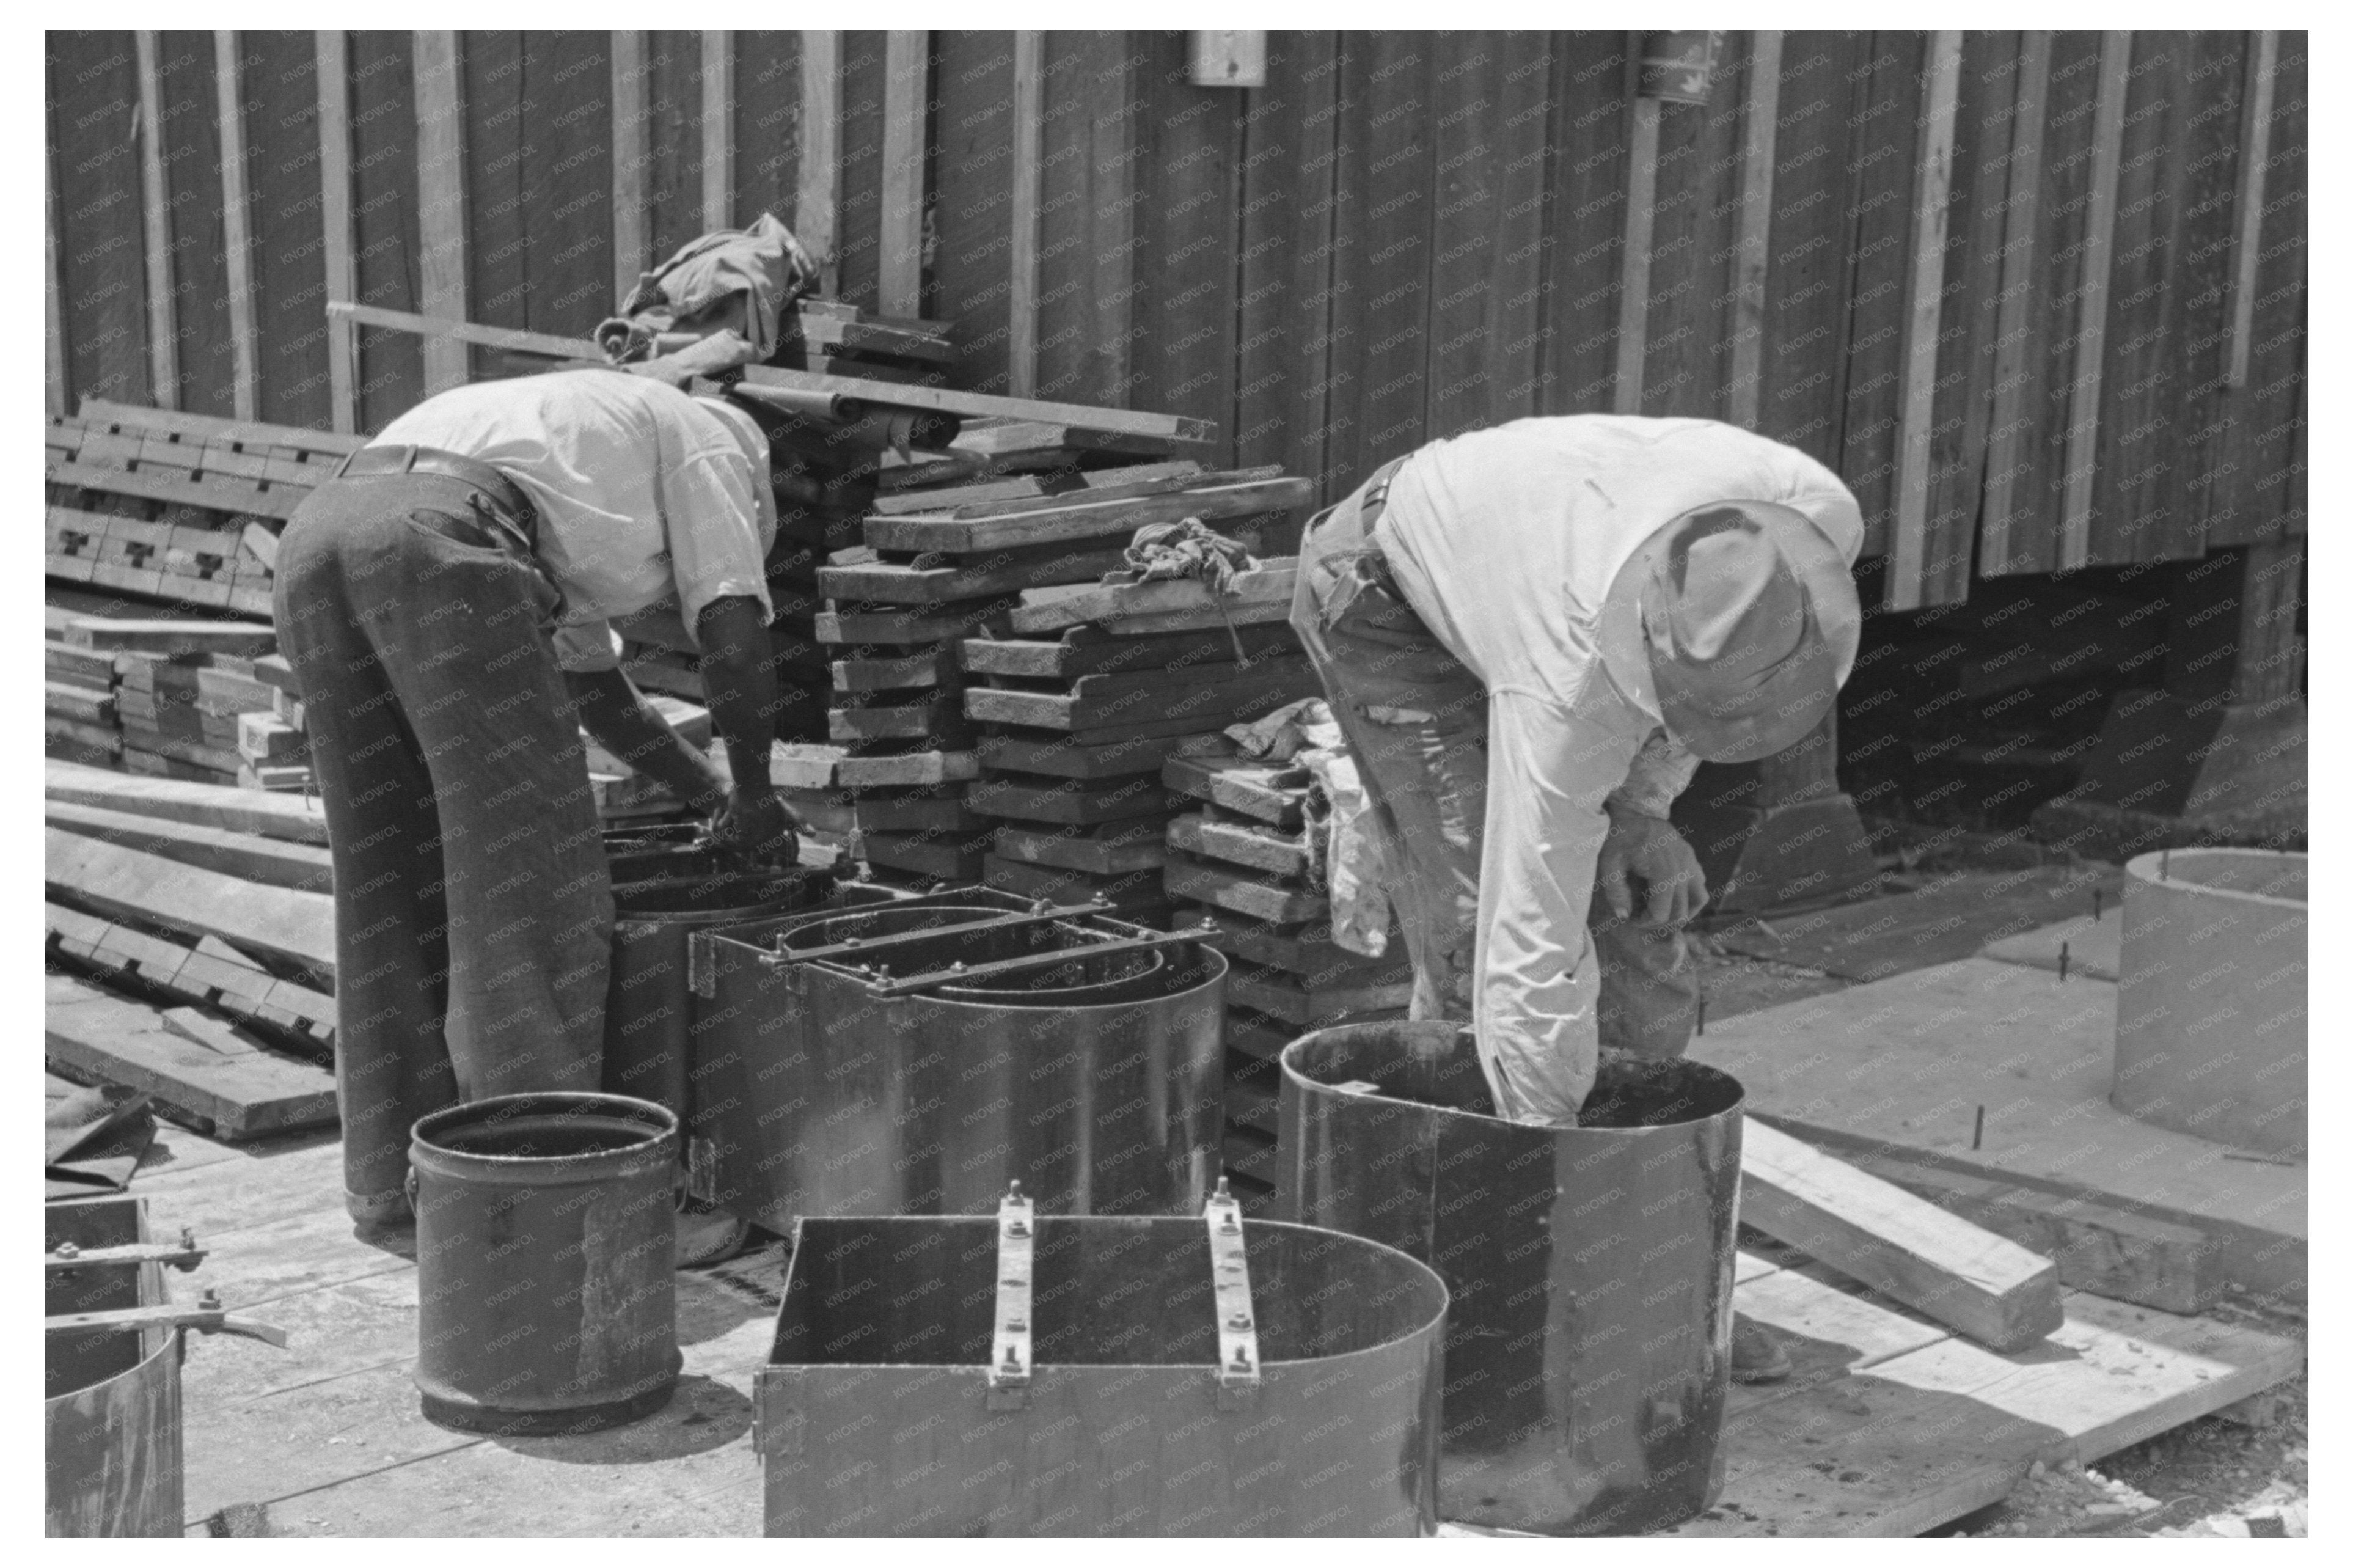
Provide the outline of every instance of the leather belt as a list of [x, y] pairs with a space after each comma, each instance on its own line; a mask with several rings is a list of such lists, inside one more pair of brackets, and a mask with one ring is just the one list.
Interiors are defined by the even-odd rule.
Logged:
[[420, 473], [439, 474], [459, 480], [481, 493], [496, 514], [494, 520], [509, 524], [527, 551], [536, 546], [537, 514], [527, 494], [512, 480], [493, 466], [470, 458], [428, 447], [396, 444], [369, 446], [349, 455], [336, 471], [336, 477], [363, 477]]

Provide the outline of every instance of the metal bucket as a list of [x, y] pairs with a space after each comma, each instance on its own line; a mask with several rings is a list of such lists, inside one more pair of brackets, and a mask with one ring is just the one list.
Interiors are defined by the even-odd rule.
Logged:
[[626, 884], [617, 879], [601, 1087], [607, 1092], [665, 1105], [684, 1123], [691, 1114], [689, 1093], [691, 1003], [688, 941], [695, 931], [807, 910], [824, 899], [833, 885], [828, 873], [803, 870], [773, 874], [667, 874], [702, 864], [712, 852], [689, 848], [649, 852], [639, 863], [661, 865], [664, 874]]
[[[157, 1326], [132, 1332], [57, 1333], [46, 1337], [44, 1414], [47, 1536], [179, 1538], [185, 1533], [181, 1361], [177, 1330]], [[46, 1272], [45, 1309], [51, 1317], [157, 1306], [167, 1298], [160, 1266], [132, 1262]], [[144, 1199], [128, 1195], [46, 1205], [47, 1250], [69, 1243], [86, 1253], [148, 1242]]]
[[1312, 1227], [1241, 1220], [1228, 1201], [1204, 1217], [1043, 1218], [1010, 1202], [994, 1218], [812, 1218], [799, 1222], [768, 1364], [755, 1378], [754, 1442], [763, 1465], [768, 1536], [1394, 1536], [1431, 1534], [1438, 1520], [1438, 1391], [1447, 1292], [1430, 1269], [1391, 1248]]
[[555, 1093], [499, 1097], [444, 1109], [418, 1120], [412, 1132], [410, 1192], [417, 1220], [419, 1354], [415, 1377], [426, 1417], [448, 1427], [504, 1436], [590, 1432], [640, 1418], [668, 1402], [682, 1360], [676, 1347], [673, 1260], [680, 1122], [670, 1110], [649, 1102], [601, 1094]]
[[[1216, 1177], [1222, 1108], [1223, 958], [1199, 944], [1081, 911], [1056, 913], [990, 890], [966, 887], [861, 911], [702, 934], [693, 940], [697, 996], [695, 1139], [708, 1141], [715, 1175], [706, 1197], [738, 1215], [781, 1231], [799, 1213], [915, 1214], [987, 1212], [1016, 1178], [1050, 1211], [1076, 1213], [1164, 1213], [1198, 1208]], [[889, 987], [928, 973], [935, 981], [915, 994], [889, 994]]]
[[1382, 1241], [1433, 1266], [1452, 1293], [1447, 1349], [1442, 1511], [1451, 1520], [1557, 1533], [1630, 1535], [1688, 1519], [1712, 1506], [1723, 1481], [1718, 1440], [1728, 1384], [1743, 1090], [1729, 1075], [1693, 1062], [1651, 1062], [1608, 1052], [1577, 1129], [1535, 1128], [1496, 1118], [1471, 1035], [1454, 1023], [1388, 1022], [1310, 1033], [1283, 1048], [1277, 1209], [1288, 1217]]

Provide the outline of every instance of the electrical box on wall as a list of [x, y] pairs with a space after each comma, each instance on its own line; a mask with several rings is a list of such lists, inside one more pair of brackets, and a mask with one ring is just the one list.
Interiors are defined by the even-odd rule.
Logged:
[[1254, 88], [1264, 87], [1267, 77], [1267, 34], [1263, 31], [1195, 31], [1190, 34], [1189, 79], [1195, 86]]

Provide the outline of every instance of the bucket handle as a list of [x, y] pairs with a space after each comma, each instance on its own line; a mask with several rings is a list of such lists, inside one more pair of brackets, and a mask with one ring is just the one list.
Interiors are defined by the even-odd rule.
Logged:
[[1034, 1204], [1021, 1193], [1019, 1181], [1012, 1181], [998, 1211], [995, 1319], [990, 1362], [987, 1375], [987, 1407], [991, 1410], [1014, 1410], [1026, 1407], [1034, 1363], [1032, 1349], [1032, 1297], [1035, 1219]]
[[1221, 1176], [1204, 1210], [1211, 1257], [1213, 1292], [1219, 1335], [1218, 1408], [1223, 1412], [1247, 1408], [1253, 1404], [1261, 1383], [1261, 1362], [1246, 1254], [1242, 1214], [1226, 1177]]

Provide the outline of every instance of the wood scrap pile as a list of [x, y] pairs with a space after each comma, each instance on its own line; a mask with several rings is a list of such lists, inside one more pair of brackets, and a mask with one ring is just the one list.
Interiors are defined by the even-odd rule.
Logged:
[[307, 756], [298, 726], [279, 715], [283, 694], [264, 671], [275, 641], [269, 628], [254, 622], [120, 619], [53, 607], [47, 612], [46, 738], [50, 756], [146, 775], [252, 788], [302, 788], [308, 781]]
[[1333, 943], [1330, 903], [1314, 836], [1322, 832], [1314, 777], [1305, 767], [1253, 761], [1226, 747], [1219, 753], [1172, 756], [1161, 768], [1160, 785], [1189, 809], [1166, 825], [1165, 887], [1178, 926], [1208, 922], [1215, 930], [1207, 939], [1231, 960], [1227, 1000], [1226, 1169], [1247, 1202], [1271, 1200], [1275, 1165], [1280, 1051], [1293, 1040], [1316, 1028], [1402, 1017], [1411, 999], [1412, 973], [1400, 932], [1392, 922], [1383, 957], [1368, 959]]

